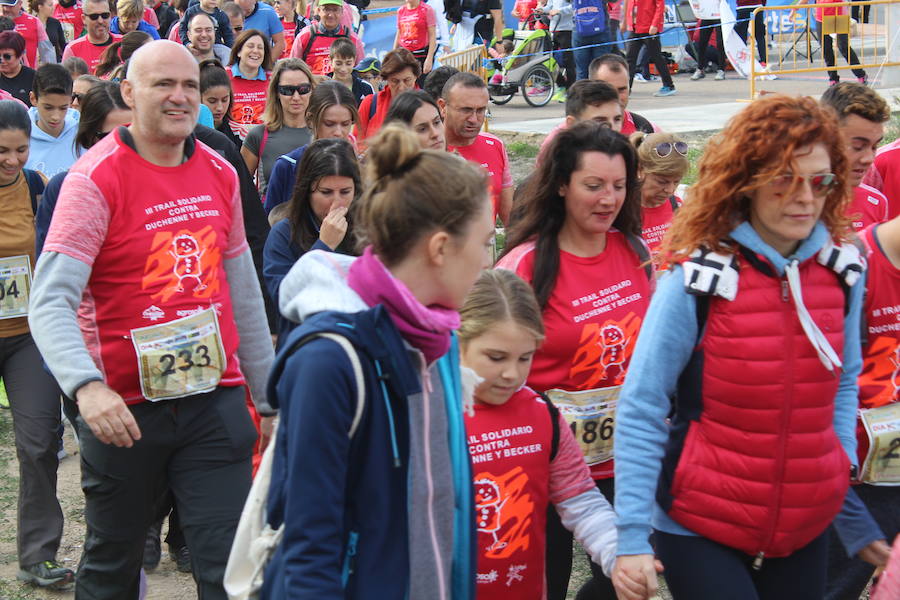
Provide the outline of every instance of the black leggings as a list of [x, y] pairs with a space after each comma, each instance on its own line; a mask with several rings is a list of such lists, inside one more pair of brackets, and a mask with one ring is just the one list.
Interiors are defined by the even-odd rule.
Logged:
[[[822, 22], [816, 21], [816, 33], [822, 45], [824, 58], [826, 66], [831, 67], [835, 65], [835, 58], [832, 35], [822, 35]], [[861, 62], [853, 49], [849, 47], [849, 34], [836, 34], [838, 48], [845, 59], [850, 65], [857, 65]], [[839, 81], [840, 77], [837, 71], [828, 71], [828, 76], [831, 81]], [[858, 78], [866, 77], [866, 72], [862, 69], [852, 69], [853, 74]]]
[[[761, 11], [754, 16], [754, 34], [757, 51], [757, 58], [760, 62], [767, 63], [766, 25], [765, 27], [764, 13]], [[743, 41], [747, 43], [749, 24], [748, 20], [753, 14], [755, 7], [743, 8], [739, 7], [736, 12], [736, 18], [738, 22], [733, 27]]]
[[715, 32], [717, 42], [716, 51], [717, 63], [719, 70], [724, 70], [726, 62], [725, 58], [723, 33], [721, 27], [721, 22], [718, 18], [713, 20], [701, 20], [697, 52], [699, 56], [698, 61], [698, 66], [702, 71], [707, 66], [706, 57], [706, 49], [713, 31]]
[[[575, 65], [574, 52], [570, 51], [562, 52], [562, 68], [557, 76], [557, 85], [568, 89], [576, 80], [576, 69]], [[572, 31], [557, 31], [553, 33], [553, 42], [554, 50], [568, 50], [572, 44]]]
[[661, 44], [659, 35], [650, 37], [644, 33], [640, 34], [632, 33], [627, 46], [627, 60], [629, 67], [629, 86], [631, 87], [634, 75], [637, 71], [637, 62], [640, 51], [642, 47], [646, 47], [650, 59], [655, 65], [662, 79], [663, 86], [674, 88], [674, 84], [667, 65], [661, 53]]
[[825, 594], [826, 571], [828, 544], [827, 532], [787, 557], [765, 559], [759, 571], [752, 568], [753, 557], [700, 536], [677, 535], [656, 531], [655, 536], [657, 556], [663, 563], [666, 582], [674, 600], [720, 600], [725, 597], [731, 600], [821, 600]]

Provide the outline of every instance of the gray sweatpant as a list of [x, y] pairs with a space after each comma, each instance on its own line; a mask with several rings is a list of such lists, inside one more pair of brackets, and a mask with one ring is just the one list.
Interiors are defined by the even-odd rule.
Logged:
[[63, 530], [63, 514], [56, 495], [58, 460], [57, 454], [59, 439], [57, 431], [60, 424], [60, 391], [54, 379], [44, 368], [40, 354], [30, 334], [24, 334], [0, 339], [0, 376], [3, 380], [12, 412], [19, 471], [17, 546], [20, 565], [26, 566], [56, 558]]

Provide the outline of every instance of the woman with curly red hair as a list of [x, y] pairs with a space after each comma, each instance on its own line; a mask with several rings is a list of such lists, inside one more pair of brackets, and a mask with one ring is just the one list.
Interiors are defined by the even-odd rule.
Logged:
[[[847, 242], [848, 167], [836, 121], [811, 98], [771, 96], [751, 103], [711, 142], [700, 163], [699, 178], [665, 239], [662, 254], [672, 265], [650, 303], [620, 398], [615, 442], [619, 555], [612, 579], [622, 599], [643, 599], [655, 594], [657, 570], [665, 567], [667, 584], [675, 599], [817, 600], [824, 597], [828, 525], [839, 516], [858, 529], [872, 521], [852, 493], [844, 501], [855, 460], [856, 377], [860, 369], [859, 326], [864, 262], [855, 246]], [[876, 528], [863, 545], [881, 537]], [[649, 538], [652, 530], [657, 559], [656, 564]]]

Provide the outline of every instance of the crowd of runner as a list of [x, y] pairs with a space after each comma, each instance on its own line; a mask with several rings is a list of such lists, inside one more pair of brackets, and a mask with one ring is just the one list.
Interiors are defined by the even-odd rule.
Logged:
[[[11, 0], [0, 0], [14, 25], [0, 34], [0, 368], [12, 415], [19, 469], [17, 578], [43, 588], [74, 588], [76, 599], [139, 599], [161, 559], [163, 529], [171, 560], [194, 577], [199, 598], [256, 597], [266, 598], [565, 599], [572, 569], [574, 536], [586, 552], [592, 575], [577, 592], [578, 600], [645, 600], [656, 596], [660, 572], [675, 599], [856, 600], [891, 558], [890, 547], [900, 530], [900, 163], [900, 141], [881, 146], [892, 113], [884, 99], [862, 81], [831, 85], [821, 99], [772, 95], [752, 102], [708, 142], [686, 194], [679, 185], [691, 167], [688, 142], [627, 109], [637, 52], [597, 54], [568, 74], [564, 121], [545, 138], [530, 175], [516, 186], [503, 140], [483, 130], [491, 96], [482, 76], [438, 65], [447, 8], [410, 0], [399, 10], [394, 48], [379, 60], [368, 57], [354, 30], [359, 8], [341, 0], [200, 2], [145, 5], [138, 0], [37, 3], [33, 17]], [[56, 489], [64, 419], [78, 438], [86, 533], [77, 573], [57, 561], [64, 520]], [[490, 2], [463, 5], [459, 23], [481, 37], [502, 36], [502, 15]], [[271, 543], [246, 544], [246, 507], [263, 506]]]

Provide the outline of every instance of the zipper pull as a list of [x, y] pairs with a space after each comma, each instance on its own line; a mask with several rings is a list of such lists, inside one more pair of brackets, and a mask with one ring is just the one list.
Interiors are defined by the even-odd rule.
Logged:
[[781, 282], [782, 301], [788, 302], [789, 298], [789, 292], [788, 283], [786, 279], [782, 279]]
[[764, 552], [759, 552], [756, 556], [752, 564], [753, 570], [757, 571], [761, 570], [764, 558], [765, 557]]

